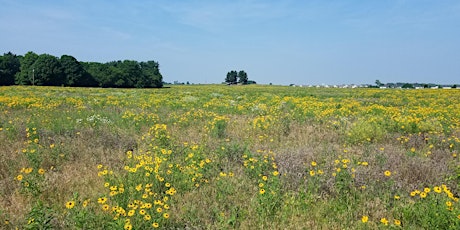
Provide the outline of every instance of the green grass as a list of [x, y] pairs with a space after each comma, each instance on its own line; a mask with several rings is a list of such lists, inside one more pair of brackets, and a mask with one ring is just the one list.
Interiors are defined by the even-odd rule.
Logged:
[[215, 86], [181, 86], [164, 89], [113, 89], [38, 87], [0, 87], [0, 223], [1, 229], [146, 229], [150, 228], [233, 229], [398, 229], [456, 229], [460, 228], [459, 177], [460, 90], [319, 89], [253, 85], [232, 87]]

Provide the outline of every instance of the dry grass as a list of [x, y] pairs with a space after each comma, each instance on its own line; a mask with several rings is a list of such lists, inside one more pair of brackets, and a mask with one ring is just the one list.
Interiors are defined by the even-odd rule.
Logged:
[[[334, 96], [335, 100], [353, 100], [353, 92], [329, 91], [296, 92], [298, 96], [288, 89], [254, 88], [254, 92], [241, 91], [235, 86], [232, 91], [220, 90], [222, 96], [210, 98], [211, 90], [205, 93], [192, 87], [188, 93], [176, 94], [166, 91], [155, 92], [155, 98], [146, 91], [117, 90], [120, 95], [139, 95], [139, 101], [128, 103], [108, 90], [80, 92], [93, 95], [97, 100], [81, 101], [88, 106], [86, 110], [64, 103], [59, 107], [50, 109], [24, 108], [13, 108], [0, 104], [5, 111], [0, 118], [8, 122], [0, 123], [0, 160], [0, 221], [10, 220], [10, 226], [25, 226], [38, 199], [53, 210], [53, 222], [55, 229], [73, 225], [64, 204], [78, 194], [80, 200], [90, 198], [94, 201], [108, 192], [104, 186], [105, 178], [98, 176], [97, 165], [102, 164], [120, 175], [125, 175], [126, 151], [133, 150], [135, 156], [155, 147], [175, 150], [170, 163], [187, 167], [190, 162], [183, 160], [192, 151], [186, 146], [197, 145], [201, 150], [195, 153], [212, 160], [209, 168], [201, 172], [210, 182], [178, 192], [171, 204], [169, 227], [185, 229], [380, 229], [380, 218], [401, 218], [400, 210], [416, 203], [408, 195], [411, 191], [445, 184], [457, 197], [460, 187], [457, 173], [459, 160], [453, 156], [458, 150], [459, 124], [444, 133], [409, 133], [389, 125], [383, 136], [367, 141], [351, 141], [347, 134], [351, 129], [358, 134], [366, 135], [365, 131], [352, 126], [353, 122], [372, 120], [366, 108], [356, 107], [357, 111], [348, 111], [343, 114], [357, 113], [350, 118], [340, 114], [329, 117], [319, 117], [324, 111], [337, 114], [338, 102], [327, 99]], [[36, 147], [42, 155], [40, 165], [46, 171], [41, 182], [42, 190], [37, 196], [25, 192], [16, 178], [22, 167], [30, 167], [30, 159], [21, 151], [28, 147], [27, 127], [37, 127], [40, 147]], [[261, 162], [272, 153], [280, 181], [276, 196], [279, 206], [274, 213], [265, 213], [259, 187], [260, 183], [270, 184], [261, 180], [262, 175], [272, 175], [272, 164], [258, 175], [244, 166], [243, 155], [249, 153]], [[168, 146], [152, 146], [154, 141], [141, 138], [156, 124], [167, 124], [167, 132], [170, 137]], [[95, 113], [110, 119], [111, 123], [91, 123], [85, 119]], [[257, 128], [254, 123], [262, 115], [271, 115], [267, 127]], [[367, 103], [376, 101], [362, 92], [354, 102]], [[228, 119], [224, 127], [215, 127], [212, 122], [220, 117]], [[270, 91], [276, 90], [293, 98], [281, 100]], [[365, 215], [374, 220], [365, 225], [359, 220]], [[411, 228], [422, 227], [413, 220], [405, 220]], [[131, 118], [121, 118], [126, 111], [136, 111]], [[399, 195], [406, 201], [396, 204], [393, 195]], [[107, 98], [124, 106], [108, 105]], [[221, 172], [230, 173], [234, 176], [220, 177]], [[309, 116], [302, 120], [296, 112]], [[398, 91], [411, 102], [411, 96]], [[345, 102], [339, 111], [349, 109]], [[387, 116], [374, 116], [387, 122]], [[409, 138], [404, 142], [397, 140], [401, 136]], [[390, 177], [383, 175], [386, 170], [392, 172]], [[174, 180], [191, 180], [185, 176]], [[460, 111], [448, 113], [453, 117]], [[69, 92], [69, 97], [74, 97], [75, 92]], [[397, 118], [404, 120], [406, 115]], [[324, 172], [319, 176], [318, 169]]]

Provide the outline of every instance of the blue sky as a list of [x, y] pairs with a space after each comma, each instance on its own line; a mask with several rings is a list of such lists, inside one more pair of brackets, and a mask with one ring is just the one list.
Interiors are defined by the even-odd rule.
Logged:
[[0, 53], [11, 52], [22, 55], [29, 51], [52, 54], [59, 57], [64, 54], [72, 55], [79, 60], [103, 62], [127, 59], [141, 61], [154, 60], [160, 62], [160, 70], [166, 82], [219, 83], [223, 81], [227, 72], [231, 70], [246, 70], [250, 79], [266, 84], [359, 84], [364, 83], [373, 84], [377, 78], [382, 82], [415, 82], [448, 84], [460, 83], [460, 0], [383, 0], [355, 1], [349, 0], [333, 1], [319, 0], [315, 1], [203, 0], [112, 1], [78, 0], [68, 1], [0, 0]]

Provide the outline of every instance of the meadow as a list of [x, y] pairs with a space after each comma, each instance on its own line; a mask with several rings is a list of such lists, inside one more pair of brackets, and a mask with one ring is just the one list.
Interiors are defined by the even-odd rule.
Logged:
[[460, 229], [460, 166], [459, 162], [460, 140], [460, 90], [337, 89], [247, 85], [249, 86], [194, 85], [157, 89], [114, 89], [14, 86], [0, 88], [0, 229], [283, 229]]

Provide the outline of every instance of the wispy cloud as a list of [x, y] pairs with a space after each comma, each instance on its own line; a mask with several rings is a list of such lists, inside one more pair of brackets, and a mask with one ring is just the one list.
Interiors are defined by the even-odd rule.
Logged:
[[227, 1], [223, 2], [219, 1], [204, 1], [182, 2], [172, 2], [161, 7], [180, 23], [186, 25], [207, 31], [221, 31], [237, 25], [258, 23], [263, 21], [272, 20], [286, 16], [288, 12], [284, 8], [282, 3], [268, 3], [264, 1], [249, 1], [240, 0], [236, 1]]

